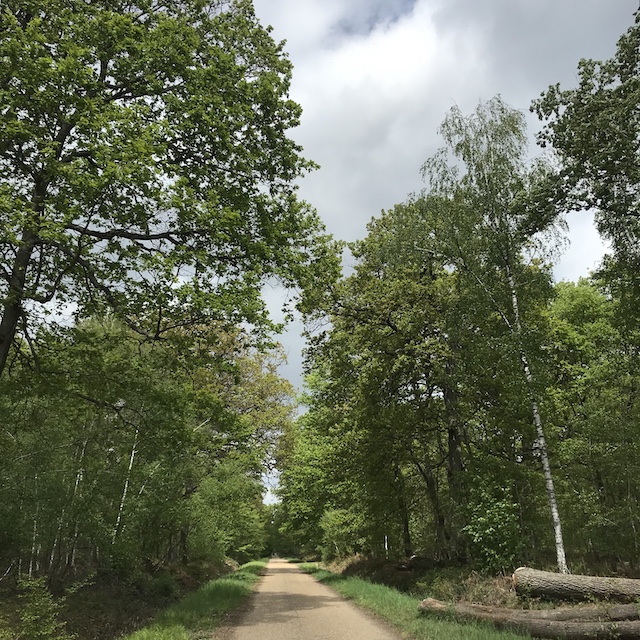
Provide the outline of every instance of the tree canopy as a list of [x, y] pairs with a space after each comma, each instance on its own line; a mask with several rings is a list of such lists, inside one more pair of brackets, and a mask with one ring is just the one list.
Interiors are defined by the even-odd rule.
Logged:
[[440, 562], [470, 561], [485, 571], [508, 571], [525, 562], [556, 563], [562, 572], [569, 564], [631, 561], [638, 542], [633, 414], [625, 409], [635, 406], [637, 337], [625, 324], [622, 301], [602, 278], [553, 285], [551, 269], [569, 197], [566, 175], [545, 158], [529, 161], [523, 115], [496, 97], [467, 114], [454, 107], [440, 127], [446, 145], [423, 165], [428, 187], [370, 221], [366, 238], [353, 244], [354, 271], [339, 281], [332, 304], [324, 308], [327, 322], [310, 349], [309, 411], [285, 437], [278, 518], [283, 537], [291, 547], [332, 558], [356, 551], [399, 558], [414, 552]]
[[299, 123], [301, 108], [287, 97], [292, 67], [283, 49], [257, 21], [250, 1], [123, 2], [36, 0], [29, 2], [8, 0], [0, 11], [0, 208], [0, 373], [4, 368], [16, 333], [27, 339], [39, 317], [53, 305], [81, 316], [110, 309], [135, 330], [154, 338], [177, 326], [210, 321], [264, 325], [267, 319], [259, 291], [266, 278], [275, 277], [305, 293], [315, 279], [336, 269], [332, 249], [313, 210], [295, 197], [295, 179], [314, 166], [286, 134]]
[[545, 124], [538, 138], [542, 144], [553, 148], [561, 160], [566, 208], [591, 208], [595, 210], [597, 227], [603, 239], [611, 243], [613, 253], [606, 259], [604, 267], [609, 283], [623, 293], [637, 325], [640, 296], [640, 158], [640, 76], [640, 13], [636, 13], [634, 23], [619, 40], [615, 56], [608, 61], [581, 60], [578, 67], [578, 87], [563, 90], [559, 84], [552, 85], [533, 103], [532, 108]]

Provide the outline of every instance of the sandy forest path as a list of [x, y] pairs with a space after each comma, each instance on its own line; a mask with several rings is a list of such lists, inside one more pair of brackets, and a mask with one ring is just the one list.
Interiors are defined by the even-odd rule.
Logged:
[[311, 576], [300, 571], [295, 565], [279, 559], [272, 559], [268, 564], [266, 573], [253, 596], [250, 608], [224, 636], [230, 640], [400, 640], [400, 634], [393, 631], [384, 623], [368, 615], [353, 604], [346, 601], [326, 586], [315, 581]]

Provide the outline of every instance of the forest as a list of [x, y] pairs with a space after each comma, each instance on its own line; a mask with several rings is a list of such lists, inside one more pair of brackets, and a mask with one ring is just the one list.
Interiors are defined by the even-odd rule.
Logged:
[[[357, 553], [394, 558], [416, 556], [442, 563], [467, 563], [490, 572], [509, 572], [525, 563], [555, 568], [562, 573], [583, 571], [638, 572], [640, 472], [638, 465], [638, 312], [640, 300], [639, 113], [640, 26], [636, 22], [619, 41], [616, 56], [607, 62], [581, 61], [575, 90], [553, 85], [530, 106], [544, 124], [538, 139], [543, 151], [530, 156], [525, 115], [496, 96], [466, 115], [454, 106], [439, 127], [443, 146], [421, 167], [426, 187], [371, 221], [366, 238], [350, 245], [356, 267], [336, 283], [326, 301], [313, 314], [316, 330], [309, 332], [307, 387], [303, 401], [308, 409], [283, 435], [278, 450], [281, 502], [275, 511], [284, 549], [329, 559]], [[562, 248], [567, 211], [594, 210], [598, 232], [611, 249], [597, 272], [576, 282], [553, 282], [552, 265]]]
[[[347, 245], [329, 236], [312, 206], [298, 198], [296, 181], [315, 167], [287, 132], [299, 123], [301, 107], [289, 98], [292, 66], [283, 48], [257, 20], [251, 2], [6, 0], [0, 11], [0, 589], [4, 592], [38, 579], [51, 591], [101, 575], [120, 582], [169, 567], [200, 568], [207, 563], [244, 562], [273, 553], [329, 560], [359, 555], [400, 561], [414, 556], [438, 566], [464, 565], [489, 574], [509, 573], [518, 566], [638, 577], [640, 542], [640, 323], [640, 25], [636, 21], [622, 37], [611, 60], [579, 62], [576, 89], [552, 85], [530, 106], [543, 125], [532, 157], [524, 114], [496, 96], [466, 114], [454, 106], [439, 127], [443, 147], [422, 166], [425, 188], [370, 221], [365, 239]], [[279, 374], [278, 325], [269, 317], [261, 290], [274, 281], [291, 291], [289, 313], [300, 312], [308, 324], [307, 377], [301, 398]], [[563, 246], [567, 212], [592, 210], [609, 252], [597, 272], [576, 282], [554, 282], [551, 269]], [[264, 505], [264, 477], [278, 472], [277, 504]], [[341, 273], [343, 251], [354, 257], [355, 269]]]
[[169, 566], [207, 575], [207, 566], [243, 562], [263, 555], [268, 547], [269, 510], [263, 503], [263, 477], [273, 467], [276, 442], [294, 416], [293, 388], [276, 373], [282, 356], [275, 339], [279, 327], [269, 318], [261, 291], [267, 282], [291, 289], [291, 306], [314, 308], [318, 291], [339, 273], [338, 244], [327, 235], [315, 211], [296, 196], [295, 180], [313, 167], [286, 133], [299, 122], [301, 108], [288, 97], [292, 63], [256, 18], [251, 2], [85, 2], [81, 0], [6, 1], [0, 8], [0, 487], [0, 588], [6, 593], [30, 582], [57, 592], [64, 587], [104, 579], [144, 585]]

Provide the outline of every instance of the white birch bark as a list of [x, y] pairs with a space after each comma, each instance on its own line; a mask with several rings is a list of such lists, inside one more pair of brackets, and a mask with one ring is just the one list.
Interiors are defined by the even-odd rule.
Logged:
[[510, 289], [514, 319], [514, 327], [517, 338], [520, 357], [530, 399], [537, 440], [536, 446], [541, 458], [551, 516], [553, 525], [558, 569], [561, 573], [566, 574], [570, 573], [567, 565], [560, 518], [551, 468], [548, 455], [545, 435], [534, 385], [534, 381], [528, 360], [521, 341], [522, 331], [517, 294], [513, 275], [508, 265], [507, 267], [508, 282]]
[[35, 478], [36, 506], [33, 519], [32, 536], [32, 542], [28, 573], [30, 580], [33, 576], [34, 568], [37, 572], [38, 567], [37, 556], [37, 542], [38, 520], [39, 510], [38, 487], [38, 476], [36, 473]]
[[135, 458], [138, 439], [139, 430], [136, 429], [126, 476], [124, 484], [116, 521], [112, 534], [112, 544], [114, 544], [120, 531], [123, 512], [125, 507], [128, 490], [130, 482], [131, 473]]
[[[79, 490], [80, 483], [83, 477], [83, 464], [88, 440], [84, 440], [78, 463], [78, 469], [76, 475], [70, 503], [71, 512], [73, 513], [75, 504]], [[75, 560], [78, 536], [79, 536], [79, 526], [77, 517], [76, 516], [74, 526], [74, 532], [71, 541], [71, 545], [67, 553], [66, 561], [67, 567], [73, 567], [75, 564]]]

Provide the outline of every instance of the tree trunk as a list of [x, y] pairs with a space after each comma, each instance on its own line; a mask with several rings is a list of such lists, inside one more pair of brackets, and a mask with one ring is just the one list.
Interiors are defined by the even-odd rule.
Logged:
[[589, 607], [582, 609], [565, 608], [554, 610], [515, 610], [462, 603], [449, 604], [429, 598], [420, 603], [419, 611], [444, 616], [453, 615], [462, 620], [477, 622], [489, 622], [499, 628], [522, 633], [541, 638], [582, 640], [614, 638], [624, 640], [637, 639], [640, 635], [640, 608], [636, 605], [605, 607]]
[[189, 529], [186, 525], [180, 528], [180, 548], [181, 562], [183, 566], [187, 565], [189, 560], [188, 557], [188, 539]]
[[436, 528], [436, 534], [437, 540], [440, 545], [446, 546], [447, 552], [450, 552], [450, 548], [451, 535], [447, 529], [445, 515], [439, 498], [436, 479], [429, 464], [422, 464], [413, 453], [410, 449], [410, 454], [413, 462], [425, 483], [428, 495], [433, 509]]
[[561, 525], [554, 483], [547, 451], [546, 441], [533, 378], [527, 356], [522, 345], [522, 330], [517, 293], [514, 279], [510, 268], [507, 263], [507, 274], [511, 295], [515, 329], [523, 372], [526, 380], [537, 438], [536, 448], [540, 454], [553, 526], [558, 570], [565, 575], [569, 573], [565, 552]]
[[[443, 393], [447, 425], [448, 442], [447, 459], [447, 472], [450, 489], [457, 507], [460, 500], [460, 476], [464, 469], [464, 465], [462, 457], [461, 436], [460, 421], [458, 409], [458, 394], [451, 381], [443, 386]], [[455, 366], [453, 362], [449, 361], [446, 365], [446, 372], [449, 377], [453, 377], [455, 370]]]
[[413, 548], [410, 529], [409, 513], [405, 497], [405, 486], [403, 473], [400, 467], [396, 466], [395, 470], [398, 492], [397, 491], [398, 501], [398, 506], [402, 523], [404, 555], [407, 559], [413, 555]]
[[117, 537], [121, 530], [122, 526], [122, 519], [132, 472], [138, 441], [139, 430], [136, 429], [126, 476], [115, 525], [112, 534], [112, 544], [115, 544]]
[[75, 565], [76, 553], [79, 531], [79, 524], [77, 515], [75, 515], [75, 504], [79, 491], [80, 483], [83, 477], [83, 464], [87, 446], [89, 441], [85, 439], [83, 443], [78, 462], [78, 468], [75, 476], [75, 480], [70, 505], [70, 510], [73, 515], [74, 513], [74, 531], [71, 540], [70, 548], [67, 554], [66, 565], [66, 569], [73, 569]]
[[559, 574], [522, 567], [515, 570], [513, 577], [513, 585], [517, 592], [540, 596], [579, 600], [588, 599], [592, 597], [629, 601], [640, 598], [640, 580], [580, 575], [571, 575]]
[[38, 534], [38, 520], [40, 503], [38, 493], [38, 474], [35, 474], [35, 494], [36, 504], [33, 518], [32, 533], [32, 540], [28, 574], [29, 579], [33, 578], [34, 571], [39, 571], [38, 548], [37, 542]]
[[9, 353], [14, 340], [16, 331], [22, 312], [22, 305], [24, 297], [27, 271], [37, 239], [36, 235], [28, 229], [24, 229], [20, 245], [16, 254], [9, 282], [8, 292], [4, 302], [0, 324], [0, 378], [7, 364]]
[[465, 501], [462, 482], [462, 475], [464, 471], [464, 464], [462, 454], [462, 444], [460, 417], [458, 403], [458, 393], [455, 387], [454, 377], [456, 368], [454, 360], [449, 360], [446, 364], [446, 372], [448, 380], [443, 386], [443, 394], [447, 426], [447, 475], [450, 493], [450, 506], [451, 546], [454, 554], [458, 554], [461, 548], [459, 531], [463, 525], [461, 521], [461, 515], [464, 509]]

